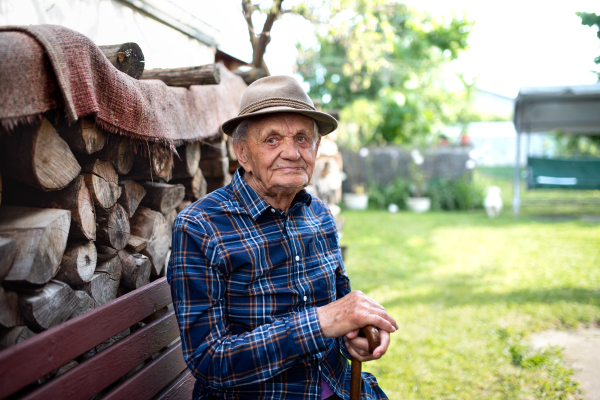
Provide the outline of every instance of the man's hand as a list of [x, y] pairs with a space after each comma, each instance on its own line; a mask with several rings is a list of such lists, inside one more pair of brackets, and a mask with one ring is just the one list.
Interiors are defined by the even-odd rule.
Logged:
[[362, 362], [374, 360], [381, 358], [386, 352], [390, 342], [390, 333], [384, 330], [379, 330], [381, 342], [379, 346], [375, 348], [372, 355], [368, 351], [368, 343], [366, 338], [358, 336], [359, 334], [359, 330], [355, 330], [344, 336], [344, 340], [347, 349], [351, 356]]
[[[386, 351], [390, 341], [389, 333], [397, 331], [398, 326], [394, 318], [390, 316], [380, 304], [358, 291], [353, 291], [340, 299], [325, 306], [317, 308], [319, 320], [324, 337], [328, 338], [345, 336], [348, 349], [351, 355], [361, 361], [366, 361], [380, 358]], [[368, 345], [366, 339], [358, 337], [358, 329], [371, 324], [380, 330], [381, 345], [377, 347], [372, 356], [368, 352]]]

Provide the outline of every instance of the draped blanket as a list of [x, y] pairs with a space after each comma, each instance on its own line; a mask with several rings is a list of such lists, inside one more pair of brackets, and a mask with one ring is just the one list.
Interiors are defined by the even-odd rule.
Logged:
[[0, 124], [9, 131], [19, 123], [30, 123], [40, 119], [43, 113], [62, 106], [70, 123], [83, 116], [95, 115], [96, 123], [108, 131], [133, 138], [165, 144], [170, 147], [183, 142], [204, 140], [218, 136], [223, 121], [237, 116], [242, 95], [246, 87], [242, 79], [219, 64], [222, 82], [218, 85], [191, 86], [190, 89], [166, 86], [161, 80], [137, 80], [118, 70], [111, 64], [101, 51], [88, 37], [67, 28], [55, 25], [34, 25], [30, 26], [0, 26]]

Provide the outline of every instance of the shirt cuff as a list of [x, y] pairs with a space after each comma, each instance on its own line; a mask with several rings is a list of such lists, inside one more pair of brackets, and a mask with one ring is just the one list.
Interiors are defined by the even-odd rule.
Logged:
[[288, 328], [291, 333], [291, 336], [298, 351], [299, 356], [303, 357], [325, 351], [327, 349], [327, 345], [322, 333], [318, 318], [317, 310], [313, 307], [292, 315], [288, 320]]
[[342, 354], [346, 359], [351, 360], [352, 358], [348, 350], [345, 342], [343, 337], [338, 338], [338, 339], [340, 347], [340, 350]]

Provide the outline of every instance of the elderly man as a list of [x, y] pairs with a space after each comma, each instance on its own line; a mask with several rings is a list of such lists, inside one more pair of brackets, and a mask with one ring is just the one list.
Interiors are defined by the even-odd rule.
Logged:
[[[207, 195], [181, 212], [173, 226], [173, 246], [168, 275], [182, 339], [184, 357], [196, 380], [194, 399], [347, 399], [349, 395], [350, 375], [348, 359], [352, 356], [361, 361], [377, 360], [386, 352], [392, 332], [398, 328], [395, 320], [376, 302], [358, 291], [351, 291], [342, 261], [334, 219], [324, 202], [302, 190], [310, 183], [321, 135], [328, 134], [337, 127], [337, 120], [317, 110], [294, 78], [282, 76], [262, 78], [249, 86], [243, 96], [239, 116], [223, 123], [223, 131], [234, 138], [234, 147], [240, 166], [230, 184]], [[373, 325], [380, 329], [381, 345], [370, 355], [365, 338], [358, 337], [358, 330], [366, 325]], [[361, 399], [387, 398], [372, 375], [364, 373]]]

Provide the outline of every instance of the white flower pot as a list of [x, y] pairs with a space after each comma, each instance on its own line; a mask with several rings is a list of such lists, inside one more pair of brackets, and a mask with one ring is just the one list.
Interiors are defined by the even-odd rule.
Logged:
[[365, 210], [368, 205], [368, 198], [369, 198], [368, 194], [343, 193], [343, 198], [344, 204], [346, 208], [354, 210]]
[[431, 207], [431, 199], [427, 197], [410, 197], [406, 199], [406, 204], [409, 210], [417, 213], [421, 213], [429, 211]]

